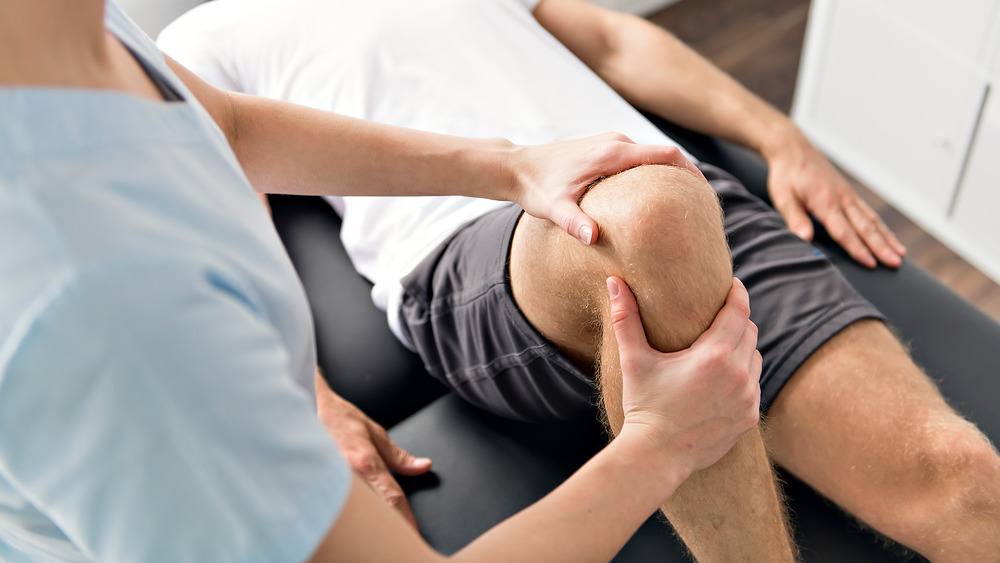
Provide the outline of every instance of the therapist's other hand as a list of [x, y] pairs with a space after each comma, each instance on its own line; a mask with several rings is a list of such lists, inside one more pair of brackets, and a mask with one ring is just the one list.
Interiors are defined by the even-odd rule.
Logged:
[[504, 198], [519, 204], [531, 215], [552, 221], [572, 236], [589, 245], [596, 241], [599, 233], [597, 222], [580, 210], [579, 201], [592, 183], [603, 177], [644, 164], [658, 164], [682, 166], [701, 176], [700, 171], [675, 147], [636, 144], [627, 137], [617, 133], [606, 133], [597, 136], [536, 146], [523, 146], [514, 151], [512, 162], [515, 180], [514, 193]]
[[879, 263], [894, 269], [900, 266], [906, 249], [872, 208], [865, 202], [842, 174], [797, 130], [791, 130], [774, 148], [770, 148], [764, 153], [769, 165], [768, 190], [775, 207], [782, 216], [790, 230], [804, 240], [811, 241], [814, 234], [810, 215], [815, 217], [825, 228], [830, 235], [856, 261], [871, 269]]
[[619, 349], [622, 373], [624, 421], [622, 432], [641, 432], [662, 451], [666, 452], [671, 463], [680, 465], [692, 473], [713, 464], [729, 451], [739, 438], [759, 421], [761, 356], [756, 349], [757, 328], [750, 320], [749, 298], [743, 285], [735, 277], [725, 303], [710, 327], [689, 348], [673, 353], [661, 353], [650, 347], [646, 338], [634, 296], [620, 278], [612, 277], [607, 279], [613, 325]]
[[373, 421], [354, 405], [333, 392], [317, 369], [316, 380], [317, 404], [319, 418], [333, 438], [347, 462], [372, 488], [378, 495], [401, 512], [407, 521], [416, 528], [417, 523], [401, 488], [391, 473], [409, 476], [424, 474], [430, 470], [432, 462], [428, 459], [415, 457], [393, 443], [384, 428]]

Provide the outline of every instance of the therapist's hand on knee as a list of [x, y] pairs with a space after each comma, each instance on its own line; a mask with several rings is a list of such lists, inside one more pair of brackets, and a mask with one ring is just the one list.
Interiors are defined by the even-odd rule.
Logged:
[[749, 319], [749, 298], [743, 285], [735, 278], [725, 304], [709, 328], [689, 348], [673, 353], [661, 353], [649, 347], [634, 297], [622, 279], [608, 278], [612, 317], [619, 347], [623, 383], [624, 432], [640, 432], [668, 453], [672, 463], [686, 466], [692, 473], [713, 464], [727, 452], [743, 434], [755, 426], [759, 420], [761, 357], [756, 349], [757, 328]]
[[655, 164], [678, 166], [689, 169], [697, 175], [702, 174], [676, 146], [638, 145], [626, 136], [618, 133], [605, 134], [543, 145], [517, 147], [511, 160], [515, 180], [512, 193], [504, 194], [500, 198], [518, 203], [528, 213], [538, 218], [548, 219], [576, 238], [589, 245], [596, 241], [599, 234], [597, 223], [580, 209], [579, 202], [591, 184], [602, 178], [640, 165]]

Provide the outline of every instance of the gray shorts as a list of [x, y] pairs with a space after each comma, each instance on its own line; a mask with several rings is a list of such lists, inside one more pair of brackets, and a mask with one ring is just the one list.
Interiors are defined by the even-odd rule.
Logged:
[[[502, 416], [525, 420], [568, 419], [592, 410], [595, 400], [596, 383], [534, 329], [513, 301], [508, 270], [510, 243], [522, 210], [513, 204], [481, 216], [460, 228], [403, 280], [404, 295], [400, 315], [428, 372], [469, 402]], [[734, 258], [734, 273], [747, 286], [752, 306], [752, 319], [759, 327], [758, 347], [764, 359], [761, 379], [762, 409], [766, 409], [799, 366], [830, 337], [862, 318], [885, 319], [875, 307], [857, 293], [822, 253], [787, 230], [780, 215], [726, 172], [704, 164], [700, 167], [723, 201], [726, 230]]]

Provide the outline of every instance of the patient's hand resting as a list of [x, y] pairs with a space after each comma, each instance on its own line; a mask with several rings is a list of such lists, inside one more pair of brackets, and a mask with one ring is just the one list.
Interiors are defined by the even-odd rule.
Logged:
[[858, 194], [846, 179], [797, 129], [792, 127], [763, 153], [769, 165], [768, 191], [775, 206], [791, 231], [806, 241], [811, 241], [814, 233], [810, 215], [814, 216], [825, 228], [830, 235], [854, 259], [866, 267], [874, 268], [879, 262], [894, 269], [900, 265], [906, 249], [877, 214]]
[[384, 429], [368, 417], [358, 408], [334, 393], [329, 387], [317, 368], [316, 381], [317, 407], [319, 418], [335, 441], [344, 457], [353, 469], [361, 475], [380, 497], [399, 510], [415, 528], [417, 523], [402, 490], [390, 472], [408, 476], [424, 474], [431, 469], [431, 460], [424, 458], [416, 458], [394, 444]]

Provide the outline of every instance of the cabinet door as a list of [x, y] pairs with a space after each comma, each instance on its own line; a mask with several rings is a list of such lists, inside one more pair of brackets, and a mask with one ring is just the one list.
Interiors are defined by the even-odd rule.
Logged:
[[951, 223], [962, 238], [961, 242], [970, 260], [995, 279], [1000, 281], [1000, 91], [994, 89], [987, 100], [965, 174], [959, 190]]
[[914, 31], [915, 27], [859, 0], [838, 0], [829, 5], [823, 54], [817, 58], [819, 69], [804, 98], [808, 101], [797, 109], [797, 117], [835, 159], [893, 203], [913, 215], [943, 217], [952, 196], [985, 88], [982, 74]]
[[882, 0], [868, 4], [873, 8], [878, 7], [882, 12], [891, 14], [903, 24], [912, 26], [915, 33], [923, 35], [927, 40], [937, 42], [944, 50], [953, 50], [956, 56], [966, 60], [985, 63], [988, 55], [988, 45], [993, 25], [1000, 3], [996, 0], [962, 0], [957, 2], [948, 0]]

